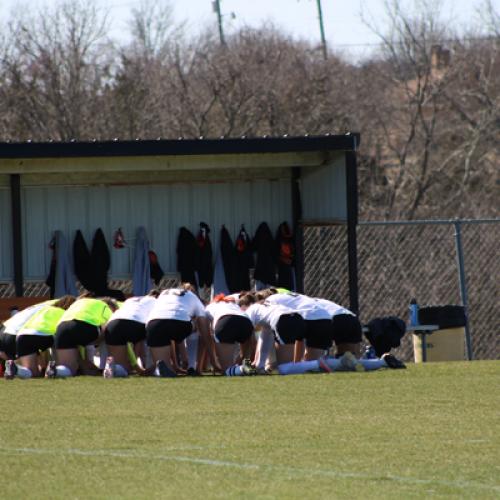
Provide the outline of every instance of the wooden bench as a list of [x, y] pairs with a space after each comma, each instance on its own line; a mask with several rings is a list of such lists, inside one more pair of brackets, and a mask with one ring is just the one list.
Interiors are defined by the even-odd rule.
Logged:
[[10, 318], [10, 311], [12, 307], [17, 306], [21, 310], [33, 305], [50, 299], [47, 295], [46, 297], [14, 297], [10, 298], [0, 299], [0, 321], [4, 321]]

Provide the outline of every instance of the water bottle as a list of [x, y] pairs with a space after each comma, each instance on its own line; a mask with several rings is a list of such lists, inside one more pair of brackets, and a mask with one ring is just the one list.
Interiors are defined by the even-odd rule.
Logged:
[[376, 359], [378, 356], [376, 354], [375, 348], [372, 346], [367, 346], [363, 356], [363, 359]]
[[415, 298], [412, 298], [410, 302], [410, 326], [415, 326], [419, 324], [418, 313], [418, 306], [417, 302]]

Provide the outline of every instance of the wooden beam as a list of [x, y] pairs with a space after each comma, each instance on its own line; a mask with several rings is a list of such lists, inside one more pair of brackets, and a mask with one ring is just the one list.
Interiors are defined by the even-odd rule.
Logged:
[[12, 174], [10, 177], [11, 199], [12, 229], [12, 247], [13, 255], [14, 277], [15, 292], [17, 297], [23, 297], [23, 270], [22, 247], [22, 224], [21, 201], [21, 180], [19, 174]]
[[269, 169], [297, 166], [315, 166], [323, 164], [328, 159], [329, 153], [321, 151], [307, 152], [246, 154], [170, 156], [114, 157], [57, 158], [0, 159], [0, 173], [66, 173], [64, 174], [79, 172], [87, 173], [94, 172], [128, 172], [167, 171], [235, 169], [262, 168]]
[[254, 169], [231, 169], [171, 171], [146, 171], [142, 172], [132, 171], [126, 173], [118, 172], [92, 172], [84, 173], [80, 172], [56, 173], [38, 173], [26, 174], [22, 176], [22, 186], [42, 186], [47, 185], [56, 186], [115, 185], [139, 185], [185, 183], [212, 183], [249, 181], [263, 179], [269, 180], [290, 178], [290, 170], [286, 168], [275, 168], [271, 169], [258, 168]]

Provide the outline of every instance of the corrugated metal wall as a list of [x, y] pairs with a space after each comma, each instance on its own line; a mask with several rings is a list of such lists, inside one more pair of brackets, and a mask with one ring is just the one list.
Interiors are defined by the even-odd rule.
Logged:
[[330, 164], [324, 165], [319, 167], [303, 168], [301, 170], [302, 181], [301, 185], [302, 193], [303, 215], [303, 220], [325, 220], [332, 219], [347, 220], [346, 176], [345, 175], [345, 155], [336, 155]]
[[0, 187], [0, 281], [11, 281], [13, 277], [12, 241], [11, 208], [10, 191], [8, 187]]
[[[157, 253], [164, 272], [174, 272], [176, 268], [176, 256], [175, 252], [178, 230], [182, 225], [196, 233], [200, 221], [207, 222], [212, 229], [212, 243], [217, 244], [220, 227], [224, 223], [234, 238], [243, 222], [251, 237], [260, 222], [267, 221], [274, 232], [281, 221], [291, 222], [291, 188], [289, 179], [257, 180], [242, 182], [210, 183], [184, 183], [161, 185], [55, 187], [28, 186], [22, 187], [23, 219], [24, 273], [26, 280], [45, 279], [49, 269], [51, 254], [49, 243], [55, 230], [63, 230], [71, 245], [77, 229], [81, 229], [90, 247], [94, 231], [101, 226], [106, 236], [112, 255], [111, 276], [115, 278], [126, 277], [130, 272], [134, 251], [127, 249], [117, 250], [112, 248], [112, 236], [117, 227], [122, 227], [126, 238], [133, 240], [137, 226], [145, 225], [152, 247]], [[7, 262], [2, 253], [1, 263]]]

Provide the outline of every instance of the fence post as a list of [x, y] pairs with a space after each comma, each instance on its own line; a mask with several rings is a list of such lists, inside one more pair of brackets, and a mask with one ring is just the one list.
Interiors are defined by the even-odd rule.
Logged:
[[465, 330], [467, 353], [468, 360], [472, 360], [473, 356], [471, 338], [468, 317], [468, 301], [466, 280], [464, 266], [463, 249], [461, 235], [461, 221], [457, 219], [454, 221], [457, 262], [459, 274], [459, 278], [460, 292], [462, 304], [465, 308], [466, 320]]

